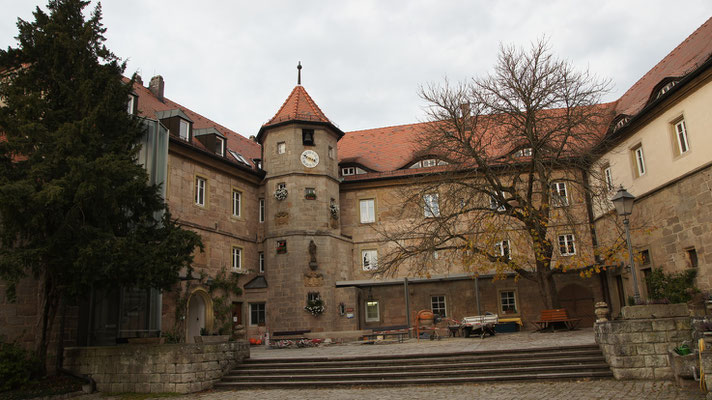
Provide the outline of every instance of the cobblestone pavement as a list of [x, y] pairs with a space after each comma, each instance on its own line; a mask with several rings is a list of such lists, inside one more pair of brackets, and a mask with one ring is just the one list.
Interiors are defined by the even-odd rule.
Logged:
[[[592, 400], [596, 399], [655, 400], [672, 400], [705, 399], [698, 389], [678, 389], [672, 382], [638, 381], [592, 380], [594, 381], [566, 382], [557, 381], [433, 386], [420, 386], [377, 388], [309, 389], [288, 390], [283, 389], [226, 391], [218, 391], [190, 394], [176, 398], [178, 399], [217, 400], [248, 399], [253, 400], [281, 400], [294, 399], [327, 400], [356, 399], [360, 400], [381, 399], [395, 400], [404, 399], [453, 400], [465, 399], [470, 400], [540, 399], [555, 400]], [[80, 400], [99, 399], [111, 399], [120, 400], [122, 397], [105, 397], [97, 394], [79, 397]]]

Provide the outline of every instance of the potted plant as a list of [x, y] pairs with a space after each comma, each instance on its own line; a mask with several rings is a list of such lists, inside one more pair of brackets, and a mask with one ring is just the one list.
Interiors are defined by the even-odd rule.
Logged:
[[323, 301], [321, 298], [315, 298], [317, 299], [307, 301], [307, 304], [304, 309], [309, 312], [314, 316], [317, 316], [324, 312], [324, 308]]

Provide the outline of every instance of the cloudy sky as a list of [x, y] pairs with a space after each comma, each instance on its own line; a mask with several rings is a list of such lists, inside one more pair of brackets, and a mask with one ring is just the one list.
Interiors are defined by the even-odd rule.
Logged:
[[[256, 134], [262, 124], [272, 117], [296, 83], [296, 63], [301, 60], [303, 85], [331, 120], [345, 132], [422, 121], [424, 104], [417, 94], [419, 85], [448, 79], [459, 80], [488, 73], [495, 61], [499, 43], [525, 46], [545, 34], [555, 54], [614, 82], [614, 88], [605, 100], [614, 100], [712, 15], [712, 0], [551, 1], [433, 0], [397, 1], [351, 0], [329, 1], [106, 0], [102, 2], [109, 49], [128, 62], [127, 75], [139, 71], [147, 85], [150, 77], [159, 74], [166, 80], [165, 96], [246, 136]], [[17, 17], [32, 21], [33, 7], [46, 4], [46, 0], [0, 0], [0, 47], [15, 46]]]

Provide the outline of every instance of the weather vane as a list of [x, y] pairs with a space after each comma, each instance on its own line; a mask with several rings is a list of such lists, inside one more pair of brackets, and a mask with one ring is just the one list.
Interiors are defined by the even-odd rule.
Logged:
[[297, 68], [298, 70], [298, 85], [301, 85], [301, 70], [302, 68], [301, 63], [299, 60]]

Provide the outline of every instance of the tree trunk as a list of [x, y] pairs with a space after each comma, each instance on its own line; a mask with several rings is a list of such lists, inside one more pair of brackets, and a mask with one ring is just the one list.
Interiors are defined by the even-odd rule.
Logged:
[[38, 291], [39, 303], [42, 312], [38, 316], [36, 337], [35, 344], [35, 354], [39, 362], [42, 369], [42, 373], [46, 374], [47, 354], [55, 315], [57, 308], [57, 293], [48, 271], [45, 271], [40, 281], [41, 287]]
[[560, 307], [556, 285], [554, 279], [554, 275], [544, 266], [537, 265], [537, 282], [540, 293], [546, 309], [555, 309]]

